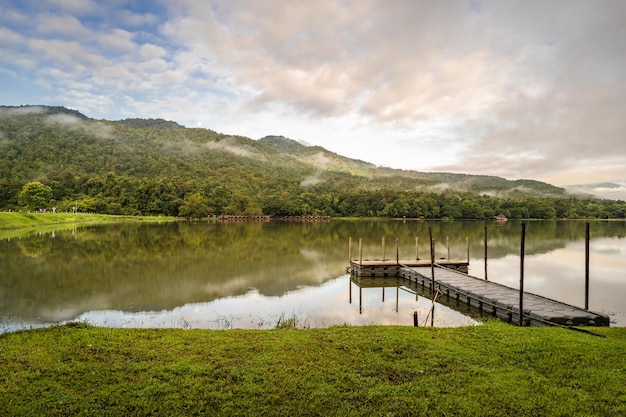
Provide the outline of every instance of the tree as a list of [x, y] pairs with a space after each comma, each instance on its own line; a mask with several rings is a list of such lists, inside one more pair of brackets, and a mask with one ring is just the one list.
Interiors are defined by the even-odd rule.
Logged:
[[52, 188], [37, 181], [35, 182], [29, 182], [24, 185], [18, 196], [18, 204], [26, 210], [35, 210], [43, 208], [47, 208], [52, 196]]
[[187, 196], [186, 196], [183, 202], [179, 208], [179, 215], [183, 217], [194, 218], [201, 218], [206, 216], [208, 212], [208, 207], [206, 203], [206, 199], [200, 192], [196, 192]]

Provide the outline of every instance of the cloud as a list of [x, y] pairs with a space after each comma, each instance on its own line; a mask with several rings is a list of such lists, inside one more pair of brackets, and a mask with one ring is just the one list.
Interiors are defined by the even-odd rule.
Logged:
[[142, 44], [139, 49], [139, 55], [143, 60], [155, 59], [160, 58], [167, 54], [167, 51], [162, 47], [151, 44]]
[[71, 13], [75, 13], [81, 15], [86, 15], [101, 12], [102, 8], [99, 4], [92, 0], [49, 0], [49, 3], [53, 6], [63, 11]]
[[133, 34], [127, 31], [120, 29], [113, 29], [110, 33], [102, 34], [97, 38], [100, 45], [105, 51], [109, 51], [120, 54], [131, 53], [138, 47], [133, 41]]
[[36, 39], [29, 42], [29, 46], [32, 52], [41, 57], [42, 60], [48, 60], [54, 65], [60, 65], [63, 69], [72, 68], [79, 71], [83, 66], [90, 67], [95, 67], [107, 64], [107, 59], [102, 55], [90, 51], [83, 45], [76, 41], [52, 40], [44, 40]]
[[57, 15], [48, 13], [37, 15], [37, 17], [35, 25], [38, 32], [45, 35], [54, 35], [66, 37], [75, 37], [80, 38], [88, 35], [88, 31], [76, 17], [68, 15]]
[[[560, 2], [488, 1], [422, 2], [412, 1], [350, 0], [303, 2], [229, 0], [164, 2], [149, 5], [115, 0], [104, 7], [92, 1], [57, 0], [27, 5], [14, 1], [0, 5], [0, 80], [13, 79], [44, 88], [44, 97], [102, 118], [161, 117], [232, 133], [261, 137], [273, 132], [323, 146], [337, 153], [382, 165], [421, 170], [445, 170], [547, 180], [562, 184], [626, 177], [624, 164], [626, 115], [626, 24], [626, 2], [573, 0], [565, 7]], [[7, 104], [19, 104], [19, 98], [6, 97]]]
[[43, 107], [39, 106], [29, 106], [25, 107], [21, 107], [5, 109], [1, 109], [0, 115], [5, 116], [11, 117], [20, 116], [31, 114], [40, 114], [45, 112], [47, 110]]
[[5, 46], [14, 47], [20, 45], [23, 41], [23, 37], [19, 34], [7, 28], [0, 27], [0, 46]]
[[125, 25], [134, 27], [144, 25], [150, 25], [154, 24], [158, 22], [158, 17], [151, 13], [134, 13], [130, 11], [126, 10], [120, 10], [116, 11], [116, 15], [120, 22]]
[[221, 150], [231, 153], [235, 155], [250, 158], [255, 158], [260, 160], [264, 160], [266, 159], [264, 155], [257, 153], [243, 147], [236, 145], [236, 139], [232, 138], [226, 138], [220, 141], [216, 142], [206, 142], [204, 145], [206, 148], [214, 150], [214, 149]]
[[55, 114], [53, 115], [47, 116], [45, 122], [50, 125], [60, 125], [67, 129], [74, 131], [81, 131], [106, 139], [114, 139], [113, 129], [110, 125], [99, 122], [87, 122], [75, 116], [67, 114]]

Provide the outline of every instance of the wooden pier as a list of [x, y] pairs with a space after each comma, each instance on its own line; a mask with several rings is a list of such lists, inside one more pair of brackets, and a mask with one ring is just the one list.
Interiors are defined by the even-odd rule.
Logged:
[[[399, 270], [404, 267], [413, 267], [417, 268], [430, 267], [431, 263], [429, 260], [417, 260], [413, 259], [409, 260], [391, 260], [387, 259], [383, 261], [375, 260], [351, 261], [351, 272], [356, 275], [362, 277], [387, 277], [400, 276]], [[462, 272], [468, 273], [469, 262], [465, 260], [439, 259], [436, 264]]]
[[315, 216], [311, 215], [295, 216], [281, 216], [259, 215], [254, 216], [240, 215], [218, 215], [214, 217], [218, 222], [230, 223], [239, 222], [328, 222], [331, 220], [331, 216]]
[[[436, 261], [433, 266], [429, 260], [400, 260], [368, 261], [350, 260], [350, 271], [353, 275], [361, 277], [399, 277], [411, 284], [429, 288], [448, 298], [463, 303], [511, 323], [519, 324], [520, 290], [468, 275], [467, 273], [468, 262], [456, 260], [444, 259]], [[526, 292], [523, 292], [523, 325], [542, 326], [552, 325], [571, 326], [609, 326], [610, 320], [608, 316]], [[434, 274], [434, 288], [432, 278]]]

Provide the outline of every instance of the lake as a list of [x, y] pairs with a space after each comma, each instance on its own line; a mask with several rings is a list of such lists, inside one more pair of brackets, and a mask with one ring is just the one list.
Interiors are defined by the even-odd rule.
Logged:
[[[0, 241], [0, 333], [76, 320], [109, 327], [194, 328], [220, 329], [241, 328], [267, 329], [287, 320], [301, 327], [326, 327], [334, 325], [413, 325], [413, 313], [418, 312], [419, 324], [443, 327], [480, 324], [481, 317], [474, 311], [459, 311], [444, 301], [436, 302], [431, 316], [431, 300], [391, 277], [360, 288], [347, 274], [349, 237], [353, 239], [353, 258], [357, 257], [356, 242], [363, 238], [363, 259], [381, 259], [383, 236], [386, 242], [386, 257], [406, 259], [416, 257], [415, 236], [418, 240], [419, 258], [428, 258], [429, 227], [436, 243], [436, 258], [447, 257], [448, 240], [452, 258], [467, 259], [467, 246], [469, 241], [470, 274], [484, 279], [484, 229], [487, 225], [488, 248], [487, 279], [516, 288], [519, 284], [521, 223], [512, 221], [499, 225], [492, 221], [421, 222], [410, 220], [333, 220], [319, 223], [223, 223], [189, 222], [155, 224], [141, 223], [86, 227], [42, 232], [19, 238], [6, 238]], [[525, 290], [577, 306], [584, 306], [585, 284], [585, 221], [530, 221], [526, 223], [525, 260]], [[611, 316], [611, 326], [626, 326], [626, 222], [591, 221], [589, 309]]]

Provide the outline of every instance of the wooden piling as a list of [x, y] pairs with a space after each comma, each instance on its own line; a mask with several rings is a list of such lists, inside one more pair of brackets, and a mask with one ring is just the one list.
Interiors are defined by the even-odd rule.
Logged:
[[488, 269], [487, 264], [488, 266], [488, 254], [487, 233], [487, 226], [485, 226], [484, 229], [484, 276], [485, 280], [488, 280], [488, 275], [487, 273]]
[[359, 285], [359, 314], [362, 314], [363, 310], [362, 303], [362, 289]]
[[349, 304], [352, 304], [352, 280], [349, 280]]
[[590, 255], [590, 225], [587, 221], [586, 225], [585, 236], [585, 302], [584, 306], [585, 310], [589, 310], [589, 277]]
[[416, 311], [414, 311], [413, 316], [413, 323], [414, 327], [418, 327], [418, 312]]
[[450, 260], [450, 243], [449, 236], [446, 236], [447, 255], [447, 259]]
[[395, 312], [398, 313], [399, 311], [399, 286], [397, 286], [396, 289], [396, 297]]
[[349, 262], [353, 261], [352, 260], [352, 237], [349, 237]]
[[399, 243], [398, 238], [395, 239], [396, 247], [396, 263], [399, 264]]
[[526, 224], [522, 222], [521, 226], [520, 259], [520, 274], [519, 297], [519, 326], [523, 326], [523, 305], [524, 283], [524, 262], [525, 244], [525, 240]]
[[382, 237], [382, 259], [384, 262], [385, 258], [385, 237]]
[[419, 256], [418, 243], [418, 237], [415, 237], [415, 252], [416, 258], [414, 259], [419, 260]]
[[362, 238], [359, 238], [359, 265], [362, 265]]
[[435, 284], [435, 278], [434, 267], [435, 259], [434, 246], [434, 242], [432, 236], [432, 228], [429, 228], [430, 251], [431, 263], [431, 290], [434, 294]]

